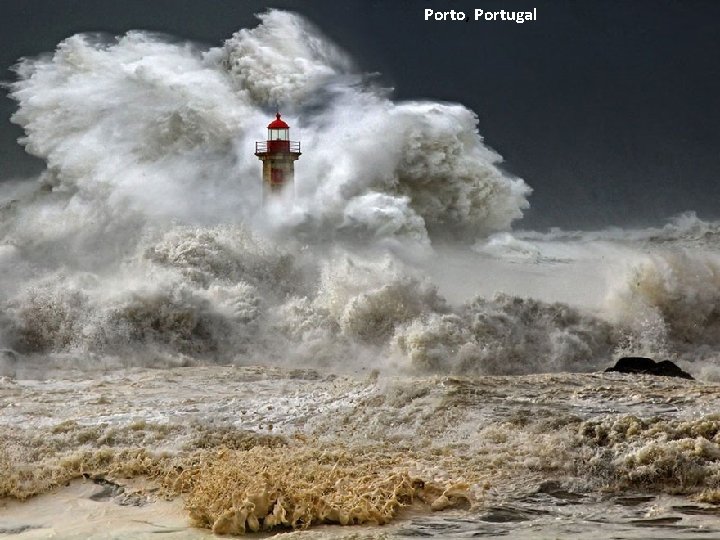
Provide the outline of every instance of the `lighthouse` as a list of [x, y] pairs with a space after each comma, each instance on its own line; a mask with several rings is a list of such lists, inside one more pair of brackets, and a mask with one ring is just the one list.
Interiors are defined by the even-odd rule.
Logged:
[[300, 142], [290, 141], [288, 124], [282, 120], [279, 111], [275, 120], [268, 125], [268, 136], [266, 141], [256, 142], [255, 155], [263, 162], [263, 199], [267, 200], [271, 197], [287, 190], [291, 196], [294, 195], [294, 162], [300, 158]]

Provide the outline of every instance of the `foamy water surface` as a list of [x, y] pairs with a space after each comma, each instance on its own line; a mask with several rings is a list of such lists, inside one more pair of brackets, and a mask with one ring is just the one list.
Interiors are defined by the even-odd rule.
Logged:
[[[27, 529], [21, 537], [42, 538], [53, 532], [62, 537], [103, 537], [96, 514], [111, 517], [123, 525], [113, 537], [149, 535], [167, 527], [175, 538], [197, 537], [179, 503], [169, 507], [160, 477], [134, 476], [136, 452], [173, 455], [173, 466], [194, 467], [218, 476], [212, 481], [223, 483], [223, 452], [232, 453], [232, 466], [249, 467], [264, 455], [271, 457], [263, 469], [245, 472], [266, 477], [263, 488], [285, 490], [292, 486], [272, 483], [272, 469], [293, 478], [299, 467], [339, 470], [346, 490], [372, 498], [373, 479], [351, 472], [369, 466], [379, 475], [407, 474], [417, 482], [451, 494], [445, 511], [432, 512], [419, 489], [412, 504], [397, 508], [396, 520], [386, 527], [356, 531], [360, 536], [398, 538], [421, 536], [453, 537], [500, 536], [543, 538], [550, 534], [560, 537], [688, 537], [717, 530], [714, 483], [718, 473], [720, 418], [716, 415], [720, 393], [714, 384], [671, 379], [611, 374], [566, 374], [513, 377], [431, 377], [335, 376], [311, 370], [286, 370], [258, 367], [211, 367], [73, 374], [45, 380], [2, 379], [3, 456], [15, 465], [5, 490], [44, 490], [79, 476], [78, 461], [115, 469], [115, 475], [94, 476], [89, 464], [89, 477], [74, 488], [55, 488], [56, 496], [6, 505], [1, 524], [4, 531]], [[86, 510], [89, 519], [69, 523], [58, 506], [61, 501]], [[241, 493], [252, 484], [250, 478], [238, 473], [230, 489]], [[333, 537], [346, 534], [343, 530], [322, 528], [308, 537]], [[97, 479], [108, 477], [125, 488], [122, 492]], [[310, 493], [298, 483], [295, 503]], [[190, 489], [180, 500], [201, 496]], [[95, 458], [104, 452], [106, 463]]]

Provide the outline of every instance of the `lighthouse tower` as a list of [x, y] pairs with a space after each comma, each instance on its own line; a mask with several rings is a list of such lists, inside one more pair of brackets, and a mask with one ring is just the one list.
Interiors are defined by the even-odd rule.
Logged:
[[268, 137], [266, 141], [256, 142], [256, 148], [255, 155], [263, 162], [263, 199], [267, 200], [274, 195], [278, 195], [286, 189], [294, 196], [294, 162], [300, 158], [300, 142], [289, 140], [289, 125], [282, 120], [279, 111], [275, 120], [268, 125]]

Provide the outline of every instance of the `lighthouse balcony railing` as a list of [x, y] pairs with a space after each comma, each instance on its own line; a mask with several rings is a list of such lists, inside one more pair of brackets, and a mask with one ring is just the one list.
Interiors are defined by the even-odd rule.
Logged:
[[255, 154], [276, 153], [300, 153], [301, 149], [299, 141], [275, 140], [268, 141], [260, 141], [256, 142], [255, 149]]

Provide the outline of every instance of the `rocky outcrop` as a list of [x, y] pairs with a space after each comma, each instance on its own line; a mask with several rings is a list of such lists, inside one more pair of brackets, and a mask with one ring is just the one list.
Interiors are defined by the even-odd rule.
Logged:
[[666, 361], [656, 362], [650, 358], [640, 357], [623, 357], [618, 360], [614, 366], [605, 370], [605, 372], [615, 372], [635, 374], [644, 374], [657, 376], [676, 377], [687, 379], [694, 379], [691, 375], [680, 368], [671, 361]]

